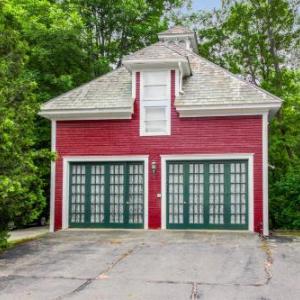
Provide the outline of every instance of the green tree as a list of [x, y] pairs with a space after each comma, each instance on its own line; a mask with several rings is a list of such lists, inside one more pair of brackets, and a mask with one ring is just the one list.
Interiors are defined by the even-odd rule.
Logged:
[[157, 40], [157, 33], [167, 28], [167, 23], [166, 14], [174, 9], [179, 7], [189, 1], [183, 0], [117, 0], [113, 1], [99, 0], [65, 0], [64, 5], [68, 7], [71, 4], [76, 3], [79, 11], [82, 16], [86, 31], [86, 39], [88, 54], [94, 66], [94, 76], [100, 75], [103, 69], [107, 71], [111, 65], [115, 65], [120, 66], [122, 57], [127, 54], [154, 42]]
[[6, 243], [8, 224], [10, 220], [18, 220], [22, 222], [30, 221], [36, 217], [45, 205], [45, 197], [43, 191], [43, 183], [40, 177], [40, 171], [37, 164], [39, 160], [49, 159], [50, 155], [47, 151], [38, 151], [34, 150], [34, 145], [36, 141], [34, 134], [35, 121], [37, 112], [39, 108], [34, 92], [36, 84], [31, 73], [24, 69], [28, 59], [26, 53], [29, 47], [22, 39], [18, 30], [20, 25], [12, 13], [13, 7], [2, 1], [0, 4], [0, 248], [6, 247]]

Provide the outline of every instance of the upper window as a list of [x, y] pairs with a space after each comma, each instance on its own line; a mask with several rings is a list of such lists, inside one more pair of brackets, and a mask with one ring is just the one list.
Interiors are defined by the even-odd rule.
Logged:
[[145, 71], [141, 73], [141, 100], [140, 109], [141, 113], [140, 122], [140, 135], [169, 135], [170, 133], [170, 71]]

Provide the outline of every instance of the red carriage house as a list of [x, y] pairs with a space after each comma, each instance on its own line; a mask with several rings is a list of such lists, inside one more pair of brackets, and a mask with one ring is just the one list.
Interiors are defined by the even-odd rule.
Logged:
[[281, 100], [256, 86], [239, 78], [197, 54], [197, 44], [194, 33], [178, 25], [160, 34], [158, 42], [123, 58], [122, 67], [55, 98], [42, 105], [40, 115], [52, 121], [52, 150], [57, 152], [58, 156], [51, 169], [51, 211], [50, 218], [51, 230], [70, 228], [128, 228], [161, 229], [215, 229], [256, 231], [268, 235], [268, 121], [281, 106]]

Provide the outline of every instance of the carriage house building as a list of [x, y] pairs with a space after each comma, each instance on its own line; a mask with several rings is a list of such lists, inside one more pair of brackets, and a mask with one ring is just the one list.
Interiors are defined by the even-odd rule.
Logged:
[[256, 86], [239, 78], [197, 54], [197, 43], [194, 33], [180, 26], [176, 26], [160, 34], [158, 42], [123, 58], [122, 66], [96, 79], [51, 100], [42, 105], [40, 115], [52, 121], [52, 150], [57, 152], [57, 161], [52, 162], [50, 220], [51, 230], [70, 228], [113, 228], [176, 229], [205, 229], [244, 230], [260, 232], [268, 236], [268, 122], [281, 106], [281, 100]]

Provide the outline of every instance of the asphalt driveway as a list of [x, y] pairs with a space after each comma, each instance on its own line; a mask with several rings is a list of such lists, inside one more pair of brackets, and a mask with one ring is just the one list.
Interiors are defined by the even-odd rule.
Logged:
[[0, 256], [0, 299], [97, 299], [101, 300], [144, 299], [171, 300], [198, 299], [300, 299], [300, 240], [289, 238], [279, 238], [262, 241], [258, 236], [247, 233], [223, 233], [144, 231], [65, 231], [53, 234], [49, 234], [42, 238], [19, 246], [6, 252]]

